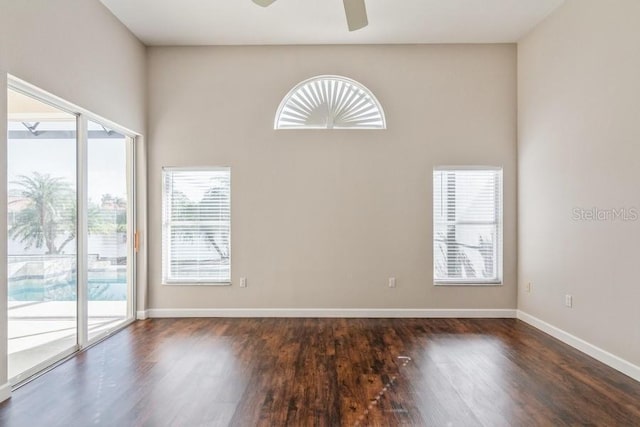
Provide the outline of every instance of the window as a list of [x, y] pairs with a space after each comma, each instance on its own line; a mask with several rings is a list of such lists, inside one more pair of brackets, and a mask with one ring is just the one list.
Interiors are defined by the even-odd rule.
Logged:
[[502, 234], [502, 170], [495, 168], [436, 168], [433, 173], [434, 220], [434, 279], [437, 284], [497, 284], [501, 282]]
[[192, 284], [196, 283], [227, 284], [231, 282], [230, 271], [230, 168], [163, 168], [163, 284]]
[[380, 104], [371, 91], [359, 83], [347, 78], [339, 76], [317, 76], [299, 83], [285, 96], [278, 109], [275, 120], [275, 129], [386, 129], [384, 113]]

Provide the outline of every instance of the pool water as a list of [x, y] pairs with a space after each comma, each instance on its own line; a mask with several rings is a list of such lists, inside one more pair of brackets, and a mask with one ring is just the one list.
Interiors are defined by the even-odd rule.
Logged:
[[[49, 282], [45, 284], [42, 280], [24, 280], [14, 281], [9, 278], [8, 295], [9, 301], [76, 301], [76, 280], [69, 281]], [[126, 301], [127, 297], [127, 290], [126, 275], [122, 275], [124, 276], [109, 280], [98, 278], [90, 278], [88, 282], [88, 300], [93, 301]]]

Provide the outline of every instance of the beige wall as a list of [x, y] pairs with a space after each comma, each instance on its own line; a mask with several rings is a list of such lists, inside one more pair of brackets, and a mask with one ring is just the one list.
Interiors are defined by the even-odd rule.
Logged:
[[[6, 117], [6, 74], [9, 73], [86, 109], [140, 133], [145, 131], [145, 48], [102, 4], [94, 0], [31, 0], [27, 1], [9, 0], [0, 0], [0, 117]], [[0, 386], [7, 381], [6, 360], [6, 245], [0, 245], [0, 364]], [[0, 207], [3, 212], [6, 208], [6, 120], [0, 120], [1, 147], [0, 152]], [[6, 242], [6, 216], [0, 214], [0, 241]]]
[[[340, 46], [149, 48], [149, 81], [149, 308], [516, 308], [515, 170], [516, 156], [516, 54], [515, 45], [495, 45], [401, 46]], [[505, 191], [505, 236], [504, 287], [434, 287], [432, 280], [432, 167], [459, 164], [499, 165], [504, 167]], [[232, 167], [232, 287], [161, 286], [161, 167], [166, 166], [199, 166], [224, 165]], [[274, 112], [284, 95], [299, 81], [318, 74], [341, 74], [359, 81], [371, 89], [385, 108], [388, 124], [387, 131], [273, 131]], [[237, 287], [240, 276], [249, 278], [247, 289]], [[397, 277], [397, 289], [387, 287], [389, 276]]]
[[[572, 219], [573, 208], [640, 208], [640, 3], [636, 0], [569, 0], [518, 45], [519, 104], [519, 305], [520, 309], [635, 364], [640, 366], [640, 287], [637, 273], [640, 260], [640, 221], [577, 221]], [[574, 308], [564, 308], [564, 294], [573, 294]], [[526, 292], [523, 285], [532, 281], [532, 292]]]
[[3, 34], [0, 43], [4, 46], [5, 54], [2, 70], [119, 124], [141, 133], [145, 124], [144, 93], [145, 63], [145, 48], [98, 0], [58, 0], [54, 2], [45, 0], [16, 1], [12, 0], [0, 0], [2, 29]]

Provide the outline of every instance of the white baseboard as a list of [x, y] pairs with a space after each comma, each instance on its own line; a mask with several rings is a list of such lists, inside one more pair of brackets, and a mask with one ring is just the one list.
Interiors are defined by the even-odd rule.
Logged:
[[11, 384], [7, 382], [4, 385], [0, 386], [0, 402], [4, 401], [11, 397], [11, 392], [12, 394], [11, 388]]
[[638, 381], [640, 381], [640, 367], [629, 362], [565, 331], [554, 326], [521, 310], [517, 310], [517, 318], [542, 331], [588, 355]]
[[145, 320], [149, 317], [148, 314], [148, 310], [142, 310], [136, 312], [136, 319], [139, 320]]
[[316, 318], [516, 318], [516, 309], [358, 309], [354, 308], [348, 309], [287, 309], [257, 308], [259, 309], [151, 309], [147, 310], [148, 317], [155, 318], [227, 317], [249, 318], [253, 317]]

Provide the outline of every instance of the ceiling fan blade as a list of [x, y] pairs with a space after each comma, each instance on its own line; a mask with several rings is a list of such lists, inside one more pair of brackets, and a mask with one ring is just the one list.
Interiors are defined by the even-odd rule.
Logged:
[[349, 31], [354, 31], [363, 28], [368, 25], [367, 13], [366, 11], [365, 0], [343, 0], [347, 21]]
[[265, 7], [266, 7], [272, 4], [275, 0], [253, 0], [254, 3], [260, 6]]

